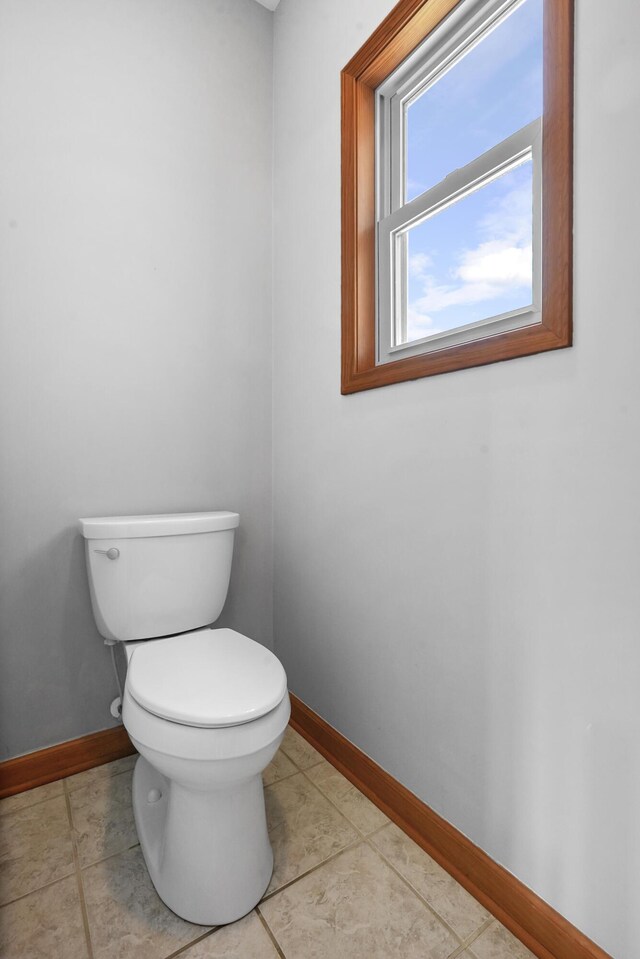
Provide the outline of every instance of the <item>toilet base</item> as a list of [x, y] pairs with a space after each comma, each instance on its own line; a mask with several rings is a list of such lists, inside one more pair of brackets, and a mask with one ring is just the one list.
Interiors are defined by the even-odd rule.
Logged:
[[133, 779], [133, 809], [140, 843], [150, 876], [159, 896], [172, 911], [189, 922], [210, 926], [230, 923], [250, 912], [259, 901], [267, 888], [273, 869], [273, 854], [268, 838], [262, 779], [260, 775], [205, 791], [194, 789], [169, 780], [154, 768], [144, 757], [140, 755], [135, 767]]

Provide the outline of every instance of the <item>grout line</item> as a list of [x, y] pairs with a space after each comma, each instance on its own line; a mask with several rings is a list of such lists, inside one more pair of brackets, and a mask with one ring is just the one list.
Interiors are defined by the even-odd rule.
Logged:
[[280, 946], [274, 934], [271, 930], [265, 918], [261, 912], [259, 906], [256, 906], [255, 911], [261, 923], [269, 937], [280, 959], [286, 959], [285, 955]]
[[458, 959], [466, 953], [467, 946], [464, 943], [455, 949], [452, 953], [450, 953], [447, 959]]
[[[494, 916], [491, 914], [471, 933], [463, 940], [461, 937], [444, 917], [438, 913], [435, 907], [431, 905], [428, 901], [399, 870], [383, 852], [379, 849], [375, 843], [369, 843], [378, 854], [401, 879], [408, 885], [419, 899], [421, 899], [436, 916], [453, 934], [461, 943], [461, 946], [456, 949], [448, 959], [453, 959], [459, 955], [461, 950], [468, 948], [492, 923], [496, 921]], [[386, 827], [383, 826], [375, 832], [366, 837], [367, 841]], [[477, 903], [481, 905], [474, 897], [470, 897]], [[453, 881], [460, 885], [456, 880]]]
[[65, 875], [49, 881], [14, 898], [1, 903], [0, 905], [0, 909], [13, 904], [27, 898], [35, 893], [51, 887], [72, 877], [75, 872], [74, 865], [70, 865], [70, 872]]
[[[287, 779], [293, 778], [294, 775], [302, 774], [304, 777], [321, 796], [329, 802], [329, 803], [349, 825], [355, 830], [359, 837], [363, 839], [367, 836], [343, 811], [332, 798], [327, 795], [311, 778], [306, 775], [306, 771], [301, 769], [296, 769], [296, 772], [282, 778], [264, 787], [265, 789], [270, 788]], [[389, 824], [385, 823], [383, 826]], [[314, 767], [308, 767], [309, 769]]]
[[295, 775], [299, 774], [301, 771], [296, 767], [293, 772], [287, 774], [267, 784], [265, 784], [263, 780], [263, 786], [265, 790], [287, 779], [291, 778]]
[[199, 936], [195, 938], [177, 950], [168, 955], [165, 959], [175, 959], [178, 957], [182, 956], [190, 949], [194, 946], [213, 936], [217, 931], [225, 927], [219, 926], [215, 926]]
[[63, 780], [63, 793], [65, 801], [70, 830], [74, 865], [75, 875], [79, 898], [82, 918], [88, 954], [89, 959], [93, 959], [93, 950], [88, 913], [84, 892], [77, 841], [76, 832], [73, 821], [69, 792], [67, 788], [66, 780]]
[[470, 935], [466, 941], [467, 946], [471, 945], [482, 934], [493, 924], [500, 922], [491, 914], [488, 918], [474, 933]]
[[446, 958], [448, 959], [458, 959], [458, 957], [467, 955], [467, 951], [480, 937], [496, 920], [492, 916], [488, 919], [486, 919], [478, 929], [465, 939], [465, 941]]
[[[317, 761], [310, 764], [305, 768], [311, 768], [323, 761], [327, 761], [324, 756], [318, 752], [312, 744], [302, 736], [289, 724], [288, 727], [296, 735], [307, 745], [316, 752], [317, 752], [319, 757]], [[279, 748], [296, 767], [300, 771], [304, 772], [304, 770], [287, 751], [284, 745], [284, 739]]]
[[340, 816], [357, 834], [355, 839], [350, 843], [317, 865], [312, 867], [308, 870], [267, 896], [263, 897], [262, 902], [274, 895], [282, 889], [287, 888], [299, 879], [311, 873], [333, 859], [343, 851], [353, 848], [366, 838], [359, 828], [342, 812], [333, 800], [324, 793], [317, 784], [307, 776], [304, 770], [299, 771], [304, 777], [321, 796], [337, 811]]
[[[306, 771], [302, 771], [309, 782], [320, 792], [322, 796], [328, 800], [358, 833], [364, 839], [368, 839], [375, 835], [392, 823], [387, 817], [385, 822], [373, 830], [365, 833], [348, 815], [328, 793], [324, 792], [321, 786], [308, 776]], [[355, 791], [375, 808], [378, 809], [358, 788], [343, 776], [343, 777]], [[343, 775], [336, 767], [332, 767], [339, 775]], [[310, 769], [316, 767], [309, 767]]]
[[[81, 783], [70, 788], [67, 782], [73, 777], [68, 777], [62, 780], [63, 788], [68, 791], [68, 795], [78, 792], [84, 789], [92, 788], [100, 784], [106, 783], [112, 780], [133, 772], [131, 767], [118, 772], [114, 772], [108, 775], [98, 777], [92, 781], [87, 782], [83, 784]], [[81, 773], [74, 775], [83, 775]], [[84, 771], [88, 772], [89, 770]]]
[[283, 744], [284, 739], [279, 748], [279, 751], [282, 751], [284, 754], [294, 766], [297, 772], [302, 771], [295, 761], [286, 751]]
[[[2, 811], [1, 803], [6, 800], [0, 800], [0, 820], [13, 815], [24, 812], [25, 810], [34, 808], [36, 806], [52, 800], [61, 798], [64, 794], [64, 792], [62, 792], [45, 798], [37, 800], [14, 809], [11, 809], [5, 812]], [[34, 789], [43, 788], [41, 787], [34, 787]], [[5, 797], [5, 799], [14, 798], [12, 797]], [[18, 796], [23, 794], [14, 794]]]
[[387, 818], [387, 822], [383, 823], [382, 825], [378, 827], [367, 835], [367, 839], [371, 839], [377, 835], [383, 830], [387, 828], [387, 827], [391, 825], [395, 825], [392, 820]]
[[353, 828], [362, 839], [367, 839], [366, 835], [347, 815], [337, 804], [333, 799], [322, 790], [320, 786], [307, 776], [305, 771], [302, 771], [308, 781], [320, 794], [324, 798], [336, 809], [342, 818], [346, 820], [349, 825]]
[[[67, 801], [69, 817], [72, 825], [75, 841], [76, 835], [73, 820], [73, 803], [72, 796], [84, 789], [90, 789], [101, 783], [107, 783], [113, 780], [126, 775], [131, 775], [132, 770], [129, 768], [117, 773], [102, 777], [97, 780], [84, 786], [80, 786], [74, 789], [70, 789], [68, 778], [62, 779], [64, 792]], [[124, 853], [139, 846], [139, 841], [137, 841], [128, 846], [86, 863], [82, 862], [80, 855], [78, 843], [78, 856], [79, 868], [83, 871]]]
[[309, 769], [314, 768], [318, 765], [320, 765], [323, 761], [328, 762], [322, 755], [317, 762], [311, 763], [303, 767], [296, 764], [292, 757], [281, 747], [280, 747], [287, 757], [296, 767], [296, 771], [301, 772], [305, 772]]
[[381, 830], [387, 827], [392, 822], [383, 811], [378, 808], [358, 787], [345, 777], [338, 768], [325, 759], [324, 761], [330, 766], [332, 770], [340, 775], [359, 796], [361, 796], [376, 809], [385, 816], [386, 821], [371, 831], [366, 832], [359, 827], [327, 792], [307, 774], [309, 770], [317, 767], [318, 763], [301, 771], [306, 777], [321, 793], [340, 813], [356, 830], [365, 840], [375, 835]]
[[139, 840], [131, 845], [111, 853], [103, 858], [95, 860], [85, 864], [80, 864], [81, 871], [86, 871], [91, 868], [127, 852], [140, 846]]
[[[464, 949], [470, 948], [487, 929], [497, 921], [491, 914], [488, 919], [472, 933], [466, 939], [463, 944]], [[460, 955], [457, 952], [455, 956]]]
[[436, 910], [423, 895], [419, 893], [409, 881], [380, 850], [376, 845], [366, 839], [367, 843], [370, 847], [379, 857], [402, 881], [415, 896], [436, 918], [454, 937], [460, 944], [451, 955], [459, 955], [458, 951], [461, 947], [466, 948], [466, 942], [462, 940], [460, 936], [453, 928]]
[[287, 882], [283, 884], [276, 889], [269, 893], [264, 895], [260, 901], [259, 905], [261, 905], [302, 879], [334, 860], [343, 853], [359, 846], [363, 842], [362, 838], [359, 835], [355, 840], [333, 854]]

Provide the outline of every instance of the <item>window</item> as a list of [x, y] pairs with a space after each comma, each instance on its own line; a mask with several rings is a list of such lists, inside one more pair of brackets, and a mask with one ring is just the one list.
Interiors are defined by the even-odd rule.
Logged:
[[567, 346], [571, 344], [571, 216], [572, 8], [568, 0], [403, 0], [343, 71], [343, 393]]

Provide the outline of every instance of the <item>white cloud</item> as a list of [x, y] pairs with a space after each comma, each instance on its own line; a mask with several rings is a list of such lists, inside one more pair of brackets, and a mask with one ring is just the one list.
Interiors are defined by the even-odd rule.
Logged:
[[434, 335], [442, 331], [440, 327], [435, 326], [432, 317], [415, 309], [410, 306], [407, 312], [407, 337], [409, 341], [425, 337]]
[[474, 304], [492, 299], [502, 290], [498, 285], [484, 282], [464, 282], [458, 285], [450, 284], [437, 284], [431, 279], [425, 283], [424, 295], [411, 303], [411, 307], [421, 313], [435, 313], [453, 306]]
[[428, 275], [427, 270], [434, 264], [432, 259], [427, 253], [418, 253], [409, 257], [408, 267], [410, 276], [415, 278], [422, 279]]
[[408, 259], [410, 276], [418, 280], [422, 287], [421, 295], [413, 299], [408, 306], [412, 319], [410, 324], [424, 329], [423, 337], [438, 330], [430, 329], [433, 323], [432, 314], [455, 306], [476, 304], [496, 299], [512, 289], [530, 286], [532, 275], [531, 219], [531, 194], [529, 184], [524, 184], [503, 197], [495, 210], [483, 218], [478, 225], [478, 231], [485, 239], [473, 248], [459, 250], [450, 268], [448, 281], [428, 271], [434, 264], [427, 253], [418, 253]]
[[501, 286], [513, 286], [530, 285], [532, 277], [532, 249], [531, 244], [521, 246], [515, 245], [507, 241], [492, 241], [480, 244], [476, 249], [464, 252], [461, 265], [455, 270], [455, 276], [467, 284], [482, 283]]
[[509, 238], [518, 242], [530, 242], [531, 218], [531, 190], [529, 181], [514, 189], [502, 197], [495, 210], [484, 216], [480, 222], [479, 227], [488, 240], [493, 239]]

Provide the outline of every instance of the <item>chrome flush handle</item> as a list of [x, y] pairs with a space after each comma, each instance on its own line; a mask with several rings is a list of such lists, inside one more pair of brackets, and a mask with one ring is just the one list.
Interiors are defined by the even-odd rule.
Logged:
[[120, 555], [120, 551], [117, 547], [112, 547], [105, 550], [98, 549], [94, 549], [94, 552], [99, 553], [106, 555], [108, 559], [112, 560], [116, 560]]

